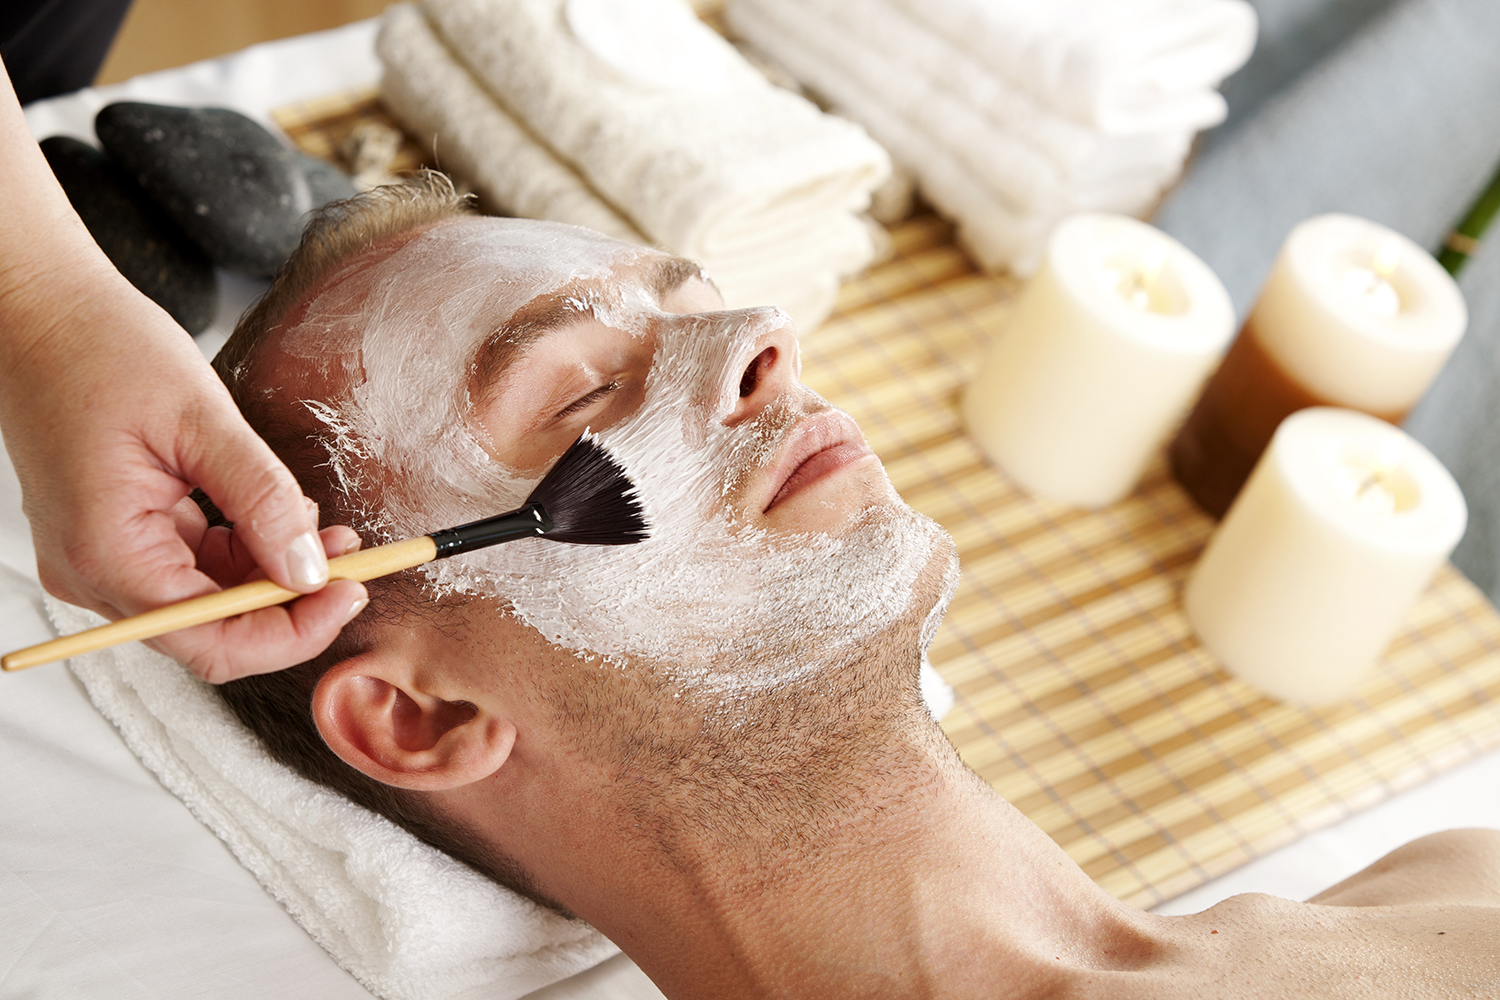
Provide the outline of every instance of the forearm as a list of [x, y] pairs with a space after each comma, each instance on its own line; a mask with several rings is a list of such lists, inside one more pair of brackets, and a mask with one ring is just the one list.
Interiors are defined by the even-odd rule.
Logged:
[[6, 190], [6, 211], [0, 214], [0, 378], [10, 383], [25, 373], [38, 354], [47, 355], [70, 346], [58, 342], [85, 336], [89, 328], [87, 312], [120, 318], [120, 310], [156, 311], [154, 306], [130, 286], [98, 248], [57, 183], [27, 125], [8, 79], [0, 74], [0, 189]]
[[[313, 595], [286, 605], [161, 638], [160, 645], [208, 679], [221, 680], [304, 661], [323, 649], [363, 603], [364, 587], [350, 581], [328, 583], [327, 550], [339, 555], [358, 541], [348, 528], [317, 529], [317, 517], [289, 472], [239, 414], [227, 391], [186, 332], [115, 269], [78, 218], [31, 135], [8, 79], [0, 72], [0, 189], [7, 193], [6, 211], [0, 214], [0, 425], [32, 528], [42, 583], [52, 594], [116, 618], [235, 584], [254, 566], [282, 586]], [[203, 516], [187, 497], [199, 487], [240, 527], [205, 553]]]
[[82, 411], [114, 378], [149, 378], [150, 361], [182, 391], [197, 382], [201, 391], [213, 393], [221, 387], [189, 337], [155, 304], [135, 289], [99, 249], [56, 181], [28, 127], [8, 79], [0, 73], [0, 189], [7, 192], [7, 210], [0, 214], [0, 425], [14, 461], [22, 463], [31, 447], [19, 441], [38, 432], [36, 413], [50, 411], [49, 425], [71, 411]]

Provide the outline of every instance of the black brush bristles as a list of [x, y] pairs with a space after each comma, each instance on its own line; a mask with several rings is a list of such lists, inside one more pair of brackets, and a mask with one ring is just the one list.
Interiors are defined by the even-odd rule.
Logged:
[[622, 545], [643, 542], [650, 533], [633, 485], [620, 467], [591, 434], [585, 433], [562, 455], [520, 508], [503, 514], [431, 533], [436, 549], [435, 558], [443, 558], [523, 538], [542, 536], [554, 541], [593, 545]]
[[553, 526], [541, 535], [549, 540], [592, 545], [625, 545], [645, 541], [650, 532], [634, 486], [623, 470], [591, 433], [585, 433], [561, 457], [528, 497], [527, 504], [540, 504]]

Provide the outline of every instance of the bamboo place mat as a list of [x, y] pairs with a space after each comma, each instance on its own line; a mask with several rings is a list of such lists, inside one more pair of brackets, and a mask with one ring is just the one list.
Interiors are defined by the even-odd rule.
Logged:
[[[1102, 887], [1135, 905], [1151, 906], [1500, 744], [1500, 615], [1461, 574], [1447, 567], [1412, 613], [1375, 677], [1347, 704], [1312, 711], [1277, 703], [1227, 675], [1196, 640], [1179, 606], [1181, 586], [1213, 527], [1156, 461], [1132, 496], [1104, 510], [1089, 511], [1033, 498], [989, 464], [963, 431], [956, 405], [985, 345], [1007, 318], [1016, 283], [976, 273], [941, 222], [929, 214], [895, 227], [893, 258], [844, 287], [835, 317], [803, 338], [805, 382], [858, 419], [904, 498], [952, 532], [961, 555], [964, 577], [929, 657], [958, 694], [944, 727], [966, 762], [1055, 839]], [[276, 118], [305, 150], [326, 157], [360, 120], [388, 120], [371, 91], [282, 110]]]

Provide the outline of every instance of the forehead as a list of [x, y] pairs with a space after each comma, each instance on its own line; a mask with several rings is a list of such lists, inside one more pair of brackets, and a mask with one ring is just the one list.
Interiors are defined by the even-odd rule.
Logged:
[[414, 341], [440, 356], [476, 348], [480, 340], [505, 327], [528, 303], [590, 290], [612, 292], [635, 284], [652, 290], [663, 263], [676, 260], [658, 251], [630, 244], [581, 227], [541, 221], [487, 217], [462, 217], [410, 232], [368, 248], [336, 268], [288, 314], [272, 354], [313, 360], [373, 350], [385, 352]]
[[578, 227], [541, 221], [484, 217], [464, 217], [422, 229], [389, 246], [377, 246], [358, 257], [329, 283], [336, 286], [345, 275], [370, 289], [400, 287], [402, 299], [417, 308], [458, 300], [487, 302], [492, 310], [513, 311], [531, 300], [570, 286], [628, 280], [660, 253]]

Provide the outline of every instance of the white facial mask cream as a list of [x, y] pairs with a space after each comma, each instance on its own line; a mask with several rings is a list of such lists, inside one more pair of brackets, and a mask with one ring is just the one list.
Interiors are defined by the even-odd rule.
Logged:
[[526, 624], [560, 647], [618, 662], [649, 660], [686, 685], [728, 691], [785, 681], [853, 656], [862, 644], [910, 613], [918, 580], [937, 555], [951, 561], [942, 599], [927, 620], [920, 642], [929, 642], [957, 573], [941, 528], [900, 502], [895, 493], [855, 513], [834, 532], [773, 532], [750, 522], [737, 493], [747, 477], [772, 461], [803, 414], [824, 405], [806, 389], [794, 388], [743, 423], [724, 425], [739, 400], [739, 385], [765, 334], [788, 322], [778, 309], [676, 315], [662, 311], [651, 292], [611, 273], [650, 253], [570, 226], [475, 219], [434, 229], [413, 240], [385, 263], [423, 276], [425, 305], [400, 297], [405, 284], [334, 283], [314, 300], [286, 349], [328, 360], [329, 331], [355, 317], [365, 327], [358, 355], [334, 360], [352, 379], [347, 399], [313, 407], [327, 428], [330, 457], [345, 489], [364, 499], [369, 527], [388, 538], [416, 534], [518, 506], [536, 482], [493, 460], [472, 417], [468, 388], [471, 361], [500, 316], [580, 280], [601, 279], [600, 293], [585, 306], [606, 327], [655, 342], [642, 402], [631, 415], [597, 434], [634, 482], [653, 531], [647, 542], [623, 547], [574, 546], [535, 538], [428, 565], [435, 589], [499, 597]]

